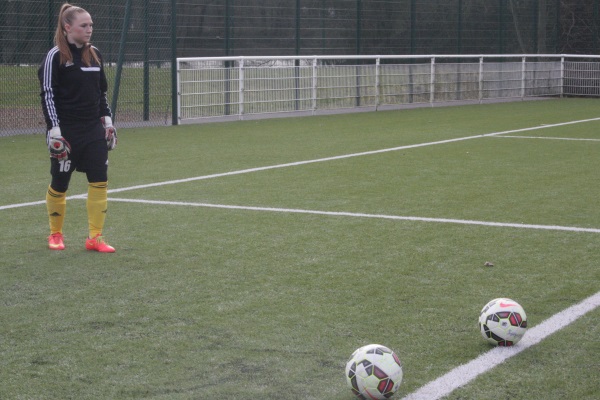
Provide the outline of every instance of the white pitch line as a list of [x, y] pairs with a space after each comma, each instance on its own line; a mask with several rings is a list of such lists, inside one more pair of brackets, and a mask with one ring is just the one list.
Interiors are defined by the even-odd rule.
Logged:
[[600, 139], [586, 138], [573, 138], [551, 137], [544, 137], [524, 136], [505, 135], [501, 136], [497, 136], [500, 138], [509, 138], [530, 139], [542, 139], [555, 140], [576, 141], [595, 141], [600, 142]]
[[[114, 193], [155, 187], [189, 182], [242, 174], [309, 164], [377, 154], [396, 151], [449, 143], [479, 138], [490, 137], [512, 133], [523, 132], [562, 126], [595, 121], [600, 121], [600, 117], [588, 119], [571, 121], [560, 123], [537, 126], [476, 135], [452, 139], [382, 149], [323, 158], [281, 164], [240, 170], [201, 176], [134, 186], [113, 189], [109, 189], [108, 193]], [[38, 202], [20, 203], [10, 205], [0, 206], [0, 210], [36, 205], [44, 204], [44, 201], [36, 201]], [[67, 199], [85, 197], [85, 194], [78, 195], [67, 197]]]
[[532, 328], [528, 330], [523, 338], [517, 345], [510, 347], [496, 347], [475, 359], [454, 369], [403, 398], [403, 400], [435, 400], [440, 399], [448, 395], [456, 389], [465, 385], [484, 373], [499, 365], [508, 359], [537, 344], [547, 337], [569, 325], [584, 315], [600, 306], [600, 291], [579, 303], [568, 308], [558, 313]]
[[160, 205], [199, 207], [256, 211], [288, 213], [353, 217], [396, 220], [447, 223], [470, 225], [475, 225], [499, 227], [510, 227], [514, 228], [578, 232], [595, 233], [600, 233], [600, 229], [594, 228], [570, 227], [566, 226], [548, 225], [521, 224], [513, 223], [489, 222], [484, 221], [421, 217], [403, 216], [392, 215], [326, 211], [298, 209], [244, 206], [217, 204], [186, 202], [181, 202], [137, 199], [117, 198], [110, 197], [109, 201], [114, 202], [119, 202]]
[[116, 193], [126, 191], [135, 190], [167, 185], [196, 181], [255, 172], [304, 165], [314, 163], [331, 161], [356, 157], [416, 148], [450, 143], [467, 140], [486, 137], [490, 137], [512, 133], [523, 132], [588, 122], [596, 121], [600, 121], [600, 117], [590, 119], [571, 121], [560, 123], [503, 131], [444, 140], [382, 149], [336, 156], [295, 162], [281, 164], [247, 169], [215, 174], [188, 178], [154, 183], [114, 189], [109, 190], [109, 193]]
[[[0, 210], [10, 209], [15, 208], [40, 205], [46, 204], [46, 200], [41, 200], [39, 201], [13, 204], [2, 206], [0, 206]], [[87, 198], [87, 194], [81, 194], [77, 195], [74, 195], [66, 197], [67, 200], [74, 199], [83, 199]]]

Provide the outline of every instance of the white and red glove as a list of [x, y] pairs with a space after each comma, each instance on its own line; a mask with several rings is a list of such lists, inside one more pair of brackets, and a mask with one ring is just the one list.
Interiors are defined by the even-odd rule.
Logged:
[[60, 127], [56, 126], [47, 132], [47, 144], [51, 157], [59, 160], [60, 161], [64, 160], [68, 160], [71, 149], [70, 145], [67, 140], [62, 137]]
[[105, 116], [100, 118], [105, 129], [105, 137], [107, 145], [109, 151], [115, 149], [118, 141], [116, 128], [113, 126], [111, 117]]

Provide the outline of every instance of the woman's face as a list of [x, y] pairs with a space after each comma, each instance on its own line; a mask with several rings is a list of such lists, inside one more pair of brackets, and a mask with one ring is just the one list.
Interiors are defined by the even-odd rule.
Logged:
[[65, 30], [67, 33], [67, 39], [70, 43], [74, 44], [78, 47], [81, 47], [90, 41], [93, 29], [93, 22], [89, 13], [85, 12], [81, 13], [76, 13], [73, 20], [72, 24], [65, 24]]

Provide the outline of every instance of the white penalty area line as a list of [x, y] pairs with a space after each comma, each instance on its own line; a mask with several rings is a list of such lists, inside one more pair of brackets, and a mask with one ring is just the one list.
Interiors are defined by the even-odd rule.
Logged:
[[403, 398], [403, 400], [435, 400], [440, 399], [470, 382], [480, 375], [499, 365], [510, 358], [537, 344], [547, 337], [569, 325], [581, 317], [600, 306], [600, 291], [579, 303], [560, 312], [527, 331], [523, 338], [517, 345], [510, 347], [500, 347], [494, 348], [468, 363], [454, 369]]
[[571, 121], [560, 123], [543, 125], [532, 127], [503, 131], [444, 140], [389, 148], [342, 155], [322, 158], [302, 161], [281, 164], [240, 170], [175, 180], [154, 183], [114, 189], [109, 190], [109, 193], [116, 193], [121, 192], [182, 183], [236, 175], [297, 166], [315, 163], [331, 161], [363, 156], [378, 154], [416, 148], [456, 142], [473, 139], [509, 134], [569, 125], [595, 121], [600, 121], [600, 117], [588, 119]]
[[339, 216], [363, 218], [410, 221], [445, 223], [499, 227], [508, 227], [524, 229], [530, 229], [595, 233], [600, 233], [600, 229], [551, 225], [542, 225], [526, 224], [491, 222], [470, 220], [419, 217], [376, 214], [326, 211], [299, 209], [245, 206], [217, 204], [188, 202], [163, 201], [138, 199], [116, 198], [111, 197], [108, 201], [115, 202], [119, 202], [145, 204], [177, 206], [199, 207], [254, 211], [305, 214], [333, 216]]
[[[153, 183], [113, 189], [109, 189], [109, 194], [169, 185], [229, 176], [303, 165], [344, 159], [384, 153], [416, 148], [456, 142], [473, 139], [489, 137], [556, 127], [596, 121], [600, 121], [600, 117], [588, 119], [571, 121], [553, 124], [546, 124], [533, 127], [523, 128], [476, 135], [458, 138], [423, 143], [376, 150], [308, 160], [281, 164], [240, 170], [201, 176]], [[22, 203], [0, 206], [0, 210], [45, 204], [45, 201], [38, 201], [34, 202]], [[87, 194], [82, 194], [67, 197], [67, 199], [85, 198]]]

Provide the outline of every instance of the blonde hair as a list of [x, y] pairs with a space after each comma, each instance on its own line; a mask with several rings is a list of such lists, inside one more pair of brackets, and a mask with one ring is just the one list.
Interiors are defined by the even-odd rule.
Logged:
[[[68, 62], [73, 62], [73, 57], [67, 39], [67, 33], [65, 29], [66, 24], [72, 25], [76, 14], [86, 13], [87, 11], [80, 7], [72, 5], [68, 3], [64, 3], [61, 7], [59, 12], [57, 28], [55, 34], [54, 41], [60, 52], [60, 63], [64, 64]], [[85, 65], [90, 67], [93, 59], [97, 64], [100, 64], [100, 60], [96, 52], [90, 43], [86, 43], [83, 48], [82, 53], [82, 62]]]

